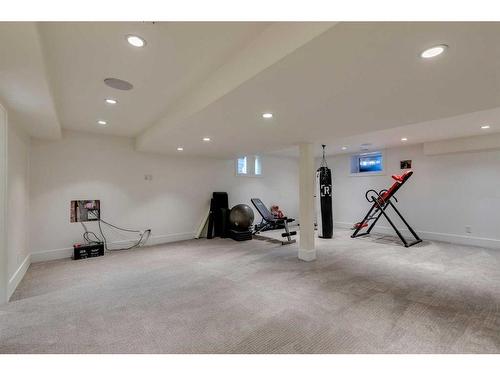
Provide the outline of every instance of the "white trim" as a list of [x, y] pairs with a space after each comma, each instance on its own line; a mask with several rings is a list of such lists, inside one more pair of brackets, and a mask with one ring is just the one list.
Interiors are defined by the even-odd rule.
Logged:
[[72, 256], [73, 248], [62, 248], [60, 249], [55, 249], [33, 252], [31, 255], [31, 259], [32, 263], [35, 263], [60, 259], [69, 258]]
[[388, 174], [384, 172], [359, 172], [357, 173], [351, 173], [347, 176], [352, 177], [364, 177], [381, 176], [385, 176]]
[[[33, 252], [31, 255], [31, 262], [35, 263], [60, 259], [70, 258], [73, 254], [73, 247], [67, 247], [69, 248], [52, 249]], [[148, 241], [146, 247], [167, 243], [182, 241], [192, 239], [196, 236], [194, 232], [187, 232], [183, 233], [170, 234], [151, 236]], [[132, 245], [137, 241], [133, 240], [123, 240], [121, 241], [114, 241], [109, 243], [110, 247], [117, 245], [123, 246]]]
[[[264, 168], [263, 166], [264, 164], [262, 155], [242, 155], [235, 158], [235, 175], [238, 177], [246, 177], [259, 178], [263, 177], [264, 173]], [[238, 173], [238, 159], [240, 159], [241, 158], [246, 158], [247, 168], [247, 173]], [[256, 175], [255, 170], [255, 160], [260, 157], [261, 167], [261, 173]]]
[[28, 254], [22, 263], [11, 278], [10, 279], [8, 283], [8, 287], [7, 296], [8, 300], [9, 300], [21, 281], [25, 275], [28, 269], [31, 264], [31, 254]]
[[195, 232], [186, 232], [182, 233], [168, 234], [161, 235], [151, 236], [149, 240], [148, 241], [147, 246], [151, 246], [156, 245], [167, 243], [182, 241], [193, 239], [195, 238]]
[[[500, 239], [458, 235], [459, 234], [442, 233], [417, 230], [416, 231], [421, 238], [426, 240], [446, 242], [462, 245], [475, 246], [494, 249], [500, 249]], [[385, 226], [375, 226], [372, 233], [381, 234], [392, 234], [396, 236], [393, 228]], [[335, 222], [335, 226], [345, 229], [349, 229], [352, 228], [353, 223], [341, 222]], [[404, 236], [411, 235], [410, 232], [405, 228], [397, 228]]]

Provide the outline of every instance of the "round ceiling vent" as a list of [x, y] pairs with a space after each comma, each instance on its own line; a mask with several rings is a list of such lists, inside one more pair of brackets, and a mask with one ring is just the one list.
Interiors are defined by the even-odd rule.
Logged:
[[126, 81], [120, 79], [114, 78], [107, 78], [103, 80], [105, 84], [112, 88], [120, 90], [130, 90], [134, 87], [133, 86], [132, 84]]

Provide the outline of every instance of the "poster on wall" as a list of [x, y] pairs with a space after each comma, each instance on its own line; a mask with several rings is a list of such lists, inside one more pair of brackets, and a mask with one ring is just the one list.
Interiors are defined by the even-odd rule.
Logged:
[[70, 222], [81, 222], [96, 221], [100, 220], [100, 200], [72, 200], [70, 206]]
[[403, 169], [411, 169], [412, 167], [412, 160], [403, 160], [401, 161], [400, 162], [400, 168]]

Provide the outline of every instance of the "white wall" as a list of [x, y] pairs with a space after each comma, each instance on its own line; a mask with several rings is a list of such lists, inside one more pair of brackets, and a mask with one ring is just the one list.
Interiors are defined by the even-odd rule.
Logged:
[[30, 251], [28, 242], [29, 224], [28, 216], [29, 204], [29, 149], [30, 141], [28, 136], [19, 128], [9, 121], [8, 128], [8, 154], [7, 213], [8, 217], [7, 230], [7, 256], [9, 285], [8, 298], [11, 295], [24, 275], [30, 263]]
[[[101, 199], [103, 218], [122, 226], [134, 228], [151, 228], [153, 232], [152, 244], [192, 238], [207, 207], [212, 191], [228, 191], [231, 206], [240, 203], [250, 204], [250, 198], [259, 197], [268, 205], [278, 203], [290, 217], [298, 217], [298, 165], [296, 159], [264, 156], [263, 161], [264, 177], [240, 177], [235, 175], [234, 161], [178, 157], [141, 153], [134, 150], [132, 140], [125, 138], [93, 135], [65, 131], [63, 141], [32, 140], [30, 155], [30, 241], [33, 262], [70, 256], [72, 243], [81, 241], [82, 227], [69, 221], [69, 202], [73, 199]], [[399, 160], [413, 159], [415, 174], [398, 195], [401, 199], [399, 206], [413, 227], [425, 238], [495, 247], [500, 245], [500, 191], [497, 187], [500, 180], [500, 151], [489, 151], [431, 156], [424, 156], [422, 145], [386, 150], [386, 176], [349, 177], [349, 155], [328, 158], [333, 171], [335, 196], [334, 200], [335, 220], [337, 225], [348, 226], [361, 219], [368, 207], [363, 195], [368, 188], [385, 189], [392, 183], [390, 175], [399, 172]], [[119, 241], [127, 238], [108, 231], [111, 241]], [[152, 174], [153, 181], [144, 181], [144, 174]], [[472, 234], [465, 233], [465, 225], [471, 225]], [[381, 221], [380, 228], [388, 224]], [[89, 228], [97, 230], [93, 223]], [[256, 221], [261, 220], [256, 212]]]
[[6, 231], [7, 203], [6, 198], [7, 176], [7, 113], [0, 103], [0, 304], [1, 304], [7, 301], [8, 272], [7, 271], [7, 248]]
[[[297, 215], [298, 193], [296, 181], [297, 163], [294, 159], [264, 157], [263, 162], [264, 177], [235, 177], [234, 161], [167, 156], [141, 153], [134, 150], [132, 139], [93, 135], [75, 132], [65, 132], [62, 141], [52, 141], [32, 140], [30, 162], [30, 239], [33, 261], [52, 259], [69, 256], [72, 244], [81, 241], [82, 227], [78, 224], [69, 222], [69, 201], [76, 199], [101, 199], [102, 218], [123, 227], [152, 229], [152, 243], [157, 243], [192, 238], [207, 208], [212, 191], [228, 191], [231, 205], [244, 202], [248, 204], [251, 197], [261, 197], [266, 204], [277, 203], [293, 215]], [[116, 241], [125, 239], [115, 234], [110, 234], [110, 239]], [[150, 182], [144, 179], [144, 174], [151, 174], [154, 178]], [[98, 230], [93, 222], [88, 229]]]
[[[231, 206], [240, 203], [250, 204], [250, 198], [259, 197], [268, 205], [279, 204], [288, 216], [298, 217], [298, 164], [297, 159], [263, 156], [263, 177], [236, 177], [234, 161], [165, 156], [136, 152], [131, 139], [66, 131], [62, 141], [32, 140], [29, 149], [24, 135], [12, 131], [9, 138], [10, 145], [9, 198], [9, 254], [8, 271], [11, 278], [28, 254], [26, 238], [22, 237], [20, 228], [30, 228], [29, 243], [33, 262], [70, 256], [72, 243], [81, 241], [82, 227], [69, 221], [69, 202], [74, 199], [100, 199], [103, 218], [124, 227], [153, 229], [152, 244], [192, 238], [206, 210], [212, 191], [228, 191]], [[400, 199], [399, 206], [412, 226], [425, 238], [500, 248], [500, 167], [500, 150], [425, 156], [422, 145], [385, 150], [386, 175], [381, 176], [349, 177], [349, 154], [327, 159], [333, 171], [335, 221], [337, 225], [348, 226], [361, 219], [369, 206], [364, 197], [364, 192], [370, 188], [380, 189], [388, 187], [392, 182], [390, 174], [400, 173], [399, 160], [412, 159], [415, 173], [397, 195]], [[108, 232], [112, 241], [125, 240], [115, 233]], [[24, 215], [29, 208], [29, 224], [23, 224]], [[24, 192], [29, 181], [29, 204]], [[145, 181], [144, 174], [152, 174], [153, 181]], [[465, 233], [465, 225], [471, 226], [472, 234]], [[381, 221], [382, 232], [387, 224]], [[93, 223], [89, 229], [98, 230]], [[256, 211], [256, 222], [260, 219]]]
[[[414, 174], [396, 196], [401, 199], [398, 206], [413, 228], [419, 232], [423, 238], [442, 240], [460, 243], [500, 248], [500, 150], [461, 153], [427, 156], [423, 154], [423, 144], [386, 150], [385, 157], [386, 176], [349, 177], [350, 155], [343, 155], [329, 158], [328, 163], [333, 172], [335, 221], [338, 225], [347, 226], [361, 220], [370, 206], [364, 197], [365, 190], [372, 188], [378, 190], [389, 187], [392, 183], [391, 174], [400, 174], [399, 164], [400, 160], [412, 159]], [[467, 225], [471, 226], [471, 233], [467, 234], [464, 229]], [[387, 222], [380, 221], [380, 227], [387, 226]]]
[[263, 162], [263, 177], [252, 177], [236, 176], [234, 161], [226, 161], [224, 177], [226, 189], [229, 193], [230, 207], [240, 203], [246, 203], [254, 209], [255, 221], [260, 222], [261, 218], [250, 202], [250, 198], [260, 198], [267, 207], [277, 204], [287, 216], [298, 219], [298, 162], [295, 158], [277, 157], [273, 157], [264, 155], [262, 158]]

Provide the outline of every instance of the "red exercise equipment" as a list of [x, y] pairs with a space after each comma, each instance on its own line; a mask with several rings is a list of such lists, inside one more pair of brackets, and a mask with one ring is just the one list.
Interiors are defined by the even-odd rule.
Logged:
[[[354, 233], [350, 236], [353, 238], [368, 235], [382, 215], [385, 217], [403, 243], [405, 247], [409, 247], [421, 242], [422, 241], [414, 230], [410, 226], [401, 214], [396, 208], [392, 201], [398, 202], [397, 198], [394, 195], [408, 180], [412, 176], [413, 172], [411, 169], [400, 175], [393, 175], [392, 177], [395, 181], [389, 189], [384, 189], [378, 192], [372, 189], [368, 190], [365, 194], [365, 197], [368, 201], [373, 203], [370, 209], [363, 220], [353, 225]], [[393, 209], [416, 240], [409, 242], [406, 240], [390, 218], [386, 212], [386, 210], [390, 205]], [[368, 227], [366, 232], [360, 233], [361, 229]], [[369, 221], [373, 221], [370, 226]]]

